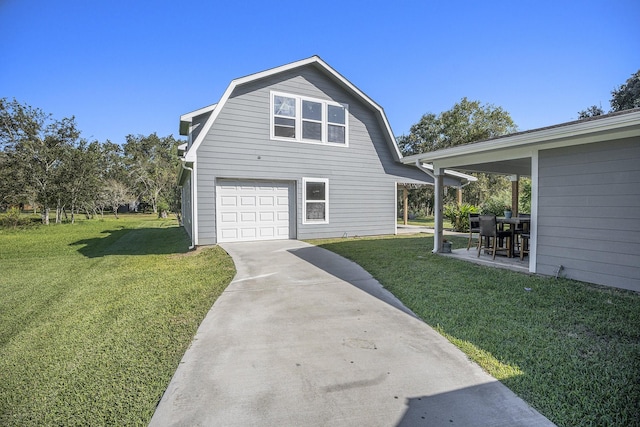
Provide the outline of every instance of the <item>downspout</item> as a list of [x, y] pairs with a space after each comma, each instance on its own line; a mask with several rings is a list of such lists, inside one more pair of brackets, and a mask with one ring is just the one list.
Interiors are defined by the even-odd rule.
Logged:
[[192, 234], [191, 238], [192, 242], [191, 247], [190, 245], [189, 250], [193, 250], [197, 244], [196, 235], [197, 237], [197, 216], [195, 213], [195, 209], [196, 203], [195, 196], [196, 192], [194, 188], [196, 184], [194, 168], [186, 166], [186, 162], [181, 158], [182, 162], [181, 164], [183, 169], [189, 171], [191, 179], [190, 178], [191, 206], [191, 214]]
[[437, 175], [428, 169], [422, 166], [421, 161], [417, 160], [415, 164], [417, 168], [421, 170], [434, 179], [435, 205], [435, 216], [434, 239], [433, 253], [438, 253], [441, 249], [441, 244], [443, 235], [442, 218], [442, 199], [441, 192], [442, 194], [443, 175]]

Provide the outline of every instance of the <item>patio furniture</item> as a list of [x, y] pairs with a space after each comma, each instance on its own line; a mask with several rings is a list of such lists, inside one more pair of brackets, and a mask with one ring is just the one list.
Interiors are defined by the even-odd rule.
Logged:
[[[498, 224], [495, 215], [479, 215], [479, 221], [480, 229], [478, 247], [478, 258], [483, 248], [487, 251], [491, 253], [494, 260], [497, 251], [506, 251], [508, 257], [512, 257], [512, 231], [502, 231], [498, 229]], [[506, 239], [506, 247], [503, 247], [497, 243], [501, 242]]]
[[522, 244], [522, 239], [521, 235], [524, 233], [529, 233], [529, 228], [530, 222], [526, 222], [524, 220], [529, 219], [530, 220], [530, 214], [519, 214], [517, 218], [522, 218], [524, 221], [513, 225], [515, 226], [514, 231], [514, 250], [517, 248], [519, 251]]
[[[519, 229], [524, 230], [521, 232], [529, 232], [530, 228], [530, 224], [531, 220], [530, 215], [520, 216], [508, 218], [502, 217], [498, 217], [496, 218], [500, 231], [504, 231], [505, 233], [511, 233], [511, 257], [515, 256], [515, 249], [517, 241], [517, 234]], [[506, 224], [510, 225], [508, 229], [504, 230], [504, 225]]]
[[525, 232], [527, 233], [520, 233], [521, 241], [520, 254], [520, 258], [521, 262], [524, 258], [524, 254], [529, 252], [529, 242], [530, 236], [529, 232]]
[[467, 250], [468, 251], [471, 245], [472, 240], [473, 236], [473, 233], [479, 233], [480, 231], [479, 217], [480, 215], [476, 213], [469, 213], [469, 236]]

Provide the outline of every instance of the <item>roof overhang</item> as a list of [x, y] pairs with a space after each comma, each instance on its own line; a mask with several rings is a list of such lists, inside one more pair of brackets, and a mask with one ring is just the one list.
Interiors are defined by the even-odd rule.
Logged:
[[186, 136], [189, 134], [190, 126], [194, 117], [213, 111], [217, 105], [216, 103], [211, 105], [207, 106], [191, 112], [181, 115], [180, 120], [180, 124], [179, 131], [180, 135]]
[[536, 151], [640, 136], [640, 108], [611, 114], [508, 135], [488, 140], [405, 157], [401, 159], [401, 163], [412, 164], [417, 161], [433, 164], [436, 168], [453, 169], [469, 172], [481, 172], [528, 176], [531, 176], [531, 156]]

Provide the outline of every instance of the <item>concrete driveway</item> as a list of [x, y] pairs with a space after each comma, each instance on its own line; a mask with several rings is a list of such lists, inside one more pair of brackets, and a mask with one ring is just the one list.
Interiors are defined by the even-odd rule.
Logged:
[[185, 354], [151, 421], [151, 426], [495, 426], [547, 426], [553, 424], [472, 362], [460, 351], [410, 312], [358, 265], [327, 251], [299, 241], [279, 241], [221, 244], [236, 263], [237, 275], [213, 306], [200, 327], [191, 346]]

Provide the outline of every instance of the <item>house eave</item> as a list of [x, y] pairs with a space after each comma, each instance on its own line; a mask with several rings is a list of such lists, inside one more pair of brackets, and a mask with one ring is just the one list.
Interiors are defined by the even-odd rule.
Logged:
[[190, 128], [193, 118], [206, 113], [213, 111], [218, 104], [213, 104], [208, 106], [207, 106], [191, 112], [184, 114], [180, 116], [180, 124], [179, 131], [180, 135], [187, 136], [189, 135]]
[[488, 140], [462, 145], [440, 150], [408, 156], [401, 159], [402, 163], [411, 164], [417, 161], [432, 163], [453, 158], [491, 152], [533, 149], [549, 149], [629, 137], [640, 136], [640, 109], [636, 109], [590, 119], [565, 123], [557, 125], [503, 136]]

